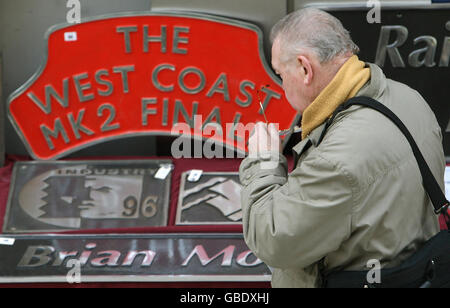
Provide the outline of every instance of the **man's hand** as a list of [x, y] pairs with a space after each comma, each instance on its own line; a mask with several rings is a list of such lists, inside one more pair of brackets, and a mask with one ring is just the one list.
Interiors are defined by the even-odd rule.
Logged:
[[275, 152], [280, 153], [282, 148], [279, 135], [278, 128], [278, 124], [271, 123], [267, 125], [268, 124], [261, 122], [257, 122], [251, 135], [248, 142], [248, 146], [249, 156], [254, 157], [258, 157], [261, 153], [268, 152]]

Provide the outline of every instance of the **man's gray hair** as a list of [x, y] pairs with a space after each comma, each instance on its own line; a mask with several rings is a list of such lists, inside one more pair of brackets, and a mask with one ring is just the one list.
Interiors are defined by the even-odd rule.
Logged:
[[338, 19], [328, 13], [318, 9], [312, 8], [305, 8], [293, 12], [289, 14], [275, 24], [272, 29], [270, 37], [272, 44], [276, 39], [280, 39], [281, 61], [286, 62], [293, 59], [296, 55], [305, 50], [311, 50], [317, 55], [321, 63], [326, 63], [338, 56], [350, 52], [357, 55], [359, 48], [352, 40], [349, 33]]

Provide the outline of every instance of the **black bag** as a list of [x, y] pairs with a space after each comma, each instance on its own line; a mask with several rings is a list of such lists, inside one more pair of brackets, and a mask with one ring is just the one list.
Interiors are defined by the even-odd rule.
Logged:
[[[433, 288], [450, 287], [450, 230], [443, 230], [426, 242], [419, 250], [400, 265], [392, 268], [384, 269], [380, 269], [380, 283], [368, 283], [367, 275], [369, 271], [338, 271], [329, 273], [322, 276], [323, 282], [322, 286], [328, 288], [361, 288], [365, 287], [384, 288], [397, 288], [401, 287], [410, 288]], [[424, 187], [434, 207], [434, 212], [438, 215], [442, 214], [446, 222], [448, 229], [450, 229], [450, 216], [448, 212], [449, 203], [436, 181], [412, 136], [406, 127], [396, 115], [388, 108], [374, 99], [367, 97], [354, 97], [338, 107], [326, 124], [318, 143], [323, 139], [328, 128], [337, 114], [342, 111], [353, 105], [360, 105], [374, 109], [380, 112], [389, 118], [400, 129], [407, 139], [411, 147], [418, 164], [422, 177]]]

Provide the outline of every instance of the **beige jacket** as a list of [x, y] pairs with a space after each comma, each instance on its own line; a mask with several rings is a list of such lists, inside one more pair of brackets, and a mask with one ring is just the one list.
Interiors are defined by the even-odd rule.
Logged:
[[[337, 268], [347, 270], [369, 270], [366, 263], [373, 258], [379, 260], [382, 267], [395, 266], [408, 257], [429, 238], [439, 232], [438, 217], [434, 214], [432, 205], [424, 190], [420, 173], [410, 146], [401, 132], [388, 118], [374, 110], [358, 106], [353, 106], [338, 114], [321, 143], [316, 146], [324, 124], [315, 129], [293, 149], [300, 157], [293, 171], [288, 175], [286, 158], [281, 155], [275, 169], [261, 169], [261, 160], [247, 157], [240, 165], [240, 179], [243, 186], [242, 198], [244, 238], [248, 246], [260, 259], [273, 268], [272, 287], [316, 287], [321, 285], [318, 264], [323, 258], [324, 273]], [[442, 189], [445, 166], [441, 131], [434, 114], [419, 93], [403, 84], [386, 78], [380, 68], [369, 63], [371, 71], [371, 78], [356, 96], [369, 96], [381, 102], [393, 111], [409, 129]], [[312, 146], [302, 154], [303, 149], [308, 140], [312, 141]]]

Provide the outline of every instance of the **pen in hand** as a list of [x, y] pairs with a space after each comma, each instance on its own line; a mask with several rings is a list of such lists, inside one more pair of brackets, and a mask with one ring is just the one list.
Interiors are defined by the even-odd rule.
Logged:
[[[267, 126], [269, 123], [265, 114], [264, 108], [262, 104], [260, 94], [260, 90], [257, 90], [258, 100], [259, 98], [259, 103], [261, 110], [262, 113], [265, 119]], [[268, 87], [270, 86], [268, 85], [261, 87], [261, 90]]]
[[[288, 134], [297, 133], [302, 131], [300, 127], [299, 126], [295, 126], [295, 127], [279, 131], [279, 136], [283, 136]], [[257, 93], [261, 110], [262, 113], [264, 117], [265, 121], [268, 126], [269, 122], [265, 113], [264, 108], [261, 101], [260, 94], [260, 90], [257, 90]], [[260, 88], [263, 89], [269, 87], [269, 85], [267, 85]]]
[[261, 110], [264, 117], [267, 125], [269, 124], [267, 118], [265, 114], [264, 109], [262, 105], [261, 101], [259, 102], [260, 104]]

